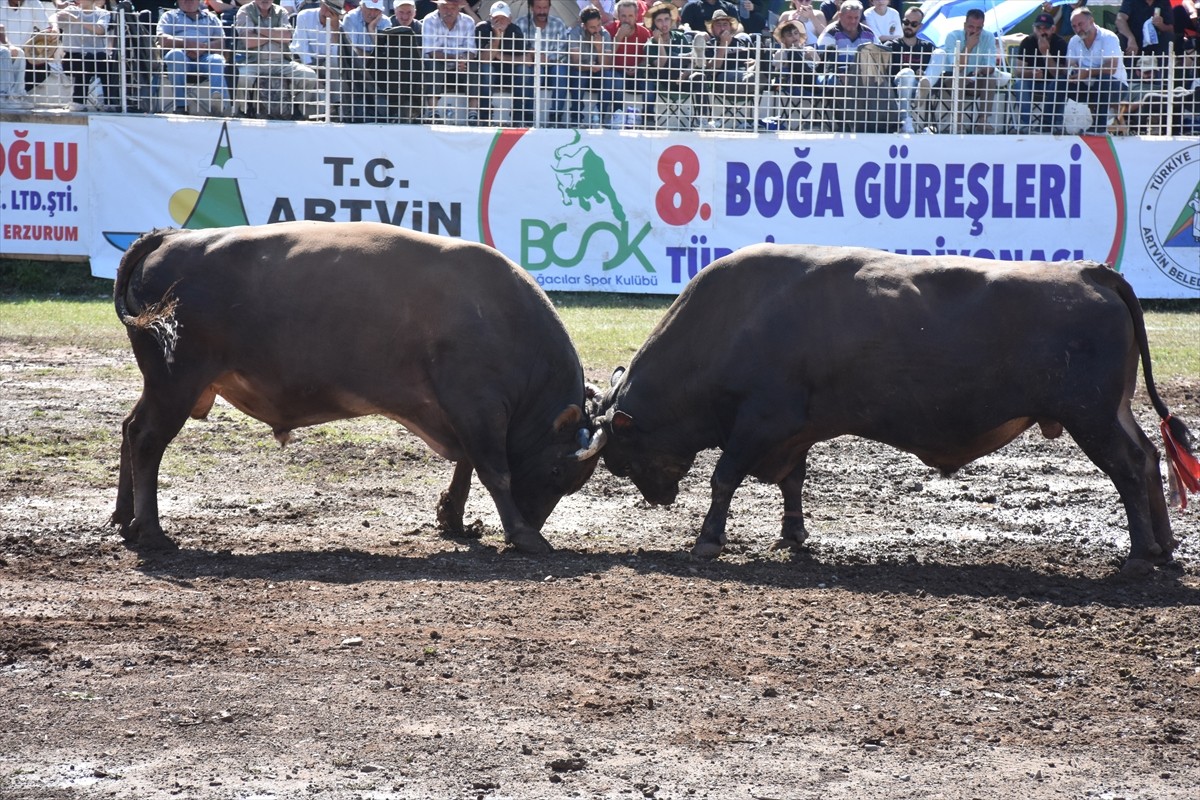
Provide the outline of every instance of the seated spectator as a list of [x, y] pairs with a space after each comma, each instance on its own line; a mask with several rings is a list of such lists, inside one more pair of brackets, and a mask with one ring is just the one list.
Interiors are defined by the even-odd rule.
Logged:
[[158, 21], [159, 46], [164, 52], [163, 59], [168, 79], [173, 91], [173, 111], [178, 114], [186, 114], [186, 79], [190, 74], [208, 79], [210, 89], [217, 103], [215, 110], [218, 114], [225, 112], [223, 105], [227, 100], [224, 51], [225, 45], [224, 30], [219, 19], [209, 11], [200, 9], [200, 0], [177, 0], [178, 8], [165, 11]]
[[[1065, 97], [1065, 61], [1068, 43], [1055, 32], [1054, 18], [1050, 14], [1042, 13], [1035, 18], [1032, 35], [1025, 38], [1018, 47], [1017, 60], [1014, 70], [1015, 84], [1018, 107], [1018, 133], [1057, 133], [1061, 127], [1062, 108]], [[1035, 94], [1040, 94], [1042, 99], [1042, 113], [1040, 123], [1035, 129], [1031, 125], [1033, 99]]]
[[616, 19], [604, 26], [614, 43], [614, 69], [616, 77], [615, 93], [618, 100], [626, 91], [641, 94], [645, 92], [644, 66], [645, 46], [650, 38], [650, 31], [639, 22], [638, 0], [618, 0], [615, 7]]
[[422, 40], [422, 20], [417, 18], [416, 0], [395, 0], [391, 26], [383, 32], [376, 49], [376, 72], [380, 77], [387, 103], [387, 119], [408, 122], [418, 118], [424, 106], [424, 90]]
[[814, 6], [813, 0], [791, 0], [793, 8], [780, 14], [778, 22], [794, 21], [803, 25], [805, 32], [805, 39], [807, 46], [814, 47], [820, 36], [830, 23], [820, 9]]
[[[737, 19], [719, 8], [708, 22], [708, 35], [703, 41], [703, 49], [697, 49], [697, 70], [691, 76], [693, 97], [699, 108], [698, 114], [702, 119], [711, 115], [711, 98], [731, 98], [738, 102], [747, 101], [752, 85], [748, 77], [748, 70], [753, 61], [754, 52], [751, 40], [741, 31]], [[721, 123], [710, 119], [710, 126], [718, 127]]]
[[576, 0], [578, 8], [580, 13], [589, 7], [594, 8], [600, 13], [601, 23], [604, 27], [616, 19], [615, 14], [615, 10], [616, 0]]
[[643, 57], [647, 102], [651, 107], [660, 96], [677, 97], [691, 92], [687, 81], [691, 71], [691, 45], [685, 33], [676, 27], [680, 18], [678, 8], [669, 0], [661, 0], [648, 9], [643, 22], [650, 32]]
[[341, 25], [344, 48], [343, 78], [349, 86], [349, 109], [342, 108], [344, 118], [350, 122], [375, 122], [386, 121], [388, 116], [387, 90], [377, 72], [376, 48], [382, 39], [381, 34], [391, 26], [391, 22], [384, 14], [384, 0], [362, 0], [357, 7], [345, 15]]
[[1116, 18], [1115, 29], [1123, 46], [1123, 51], [1127, 56], [1135, 57], [1143, 53], [1152, 54], [1167, 54], [1170, 43], [1174, 40], [1174, 13], [1169, 0], [1123, 0]]
[[477, 126], [479, 101], [476, 61], [475, 24], [471, 17], [460, 10], [460, 3], [456, 0], [438, 0], [436, 11], [422, 20], [422, 47], [428, 84], [428, 108], [425, 115], [427, 121], [438, 119], [437, 104], [442, 95], [452, 93], [466, 94], [468, 99], [468, 124]]
[[913, 109], [914, 95], [922, 105], [928, 101], [931, 90], [939, 75], [930, 73], [930, 67], [936, 49], [931, 41], [918, 35], [924, 16], [920, 9], [914, 6], [906, 11], [901, 24], [901, 36], [886, 44], [892, 55], [892, 72], [902, 115], [902, 130], [906, 133], [914, 133], [918, 126]]
[[[611, 37], [601, 24], [601, 12], [592, 6], [582, 10], [575, 39], [571, 42], [569, 53], [571, 99], [583, 126], [598, 127], [610, 121], [616, 97], [615, 92], [617, 80], [613, 64], [614, 51]], [[585, 107], [588, 93], [596, 94], [594, 107]]]
[[1173, 8], [1172, 20], [1174, 32], [1174, 51], [1177, 56], [1181, 56], [1186, 52], [1195, 52], [1198, 40], [1200, 40], [1200, 0], [1170, 0]]
[[1076, 35], [1068, 42], [1067, 57], [1067, 97], [1087, 105], [1092, 114], [1092, 124], [1086, 133], [1100, 135], [1106, 131], [1108, 118], [1127, 90], [1127, 74], [1123, 61], [1119, 41], [1115, 33], [1096, 26], [1092, 11], [1085, 6], [1074, 9], [1071, 16], [1071, 25]]
[[539, 59], [536, 69], [537, 89], [539, 93], [546, 124], [554, 128], [567, 125], [568, 61], [568, 46], [569, 32], [566, 23], [559, 17], [551, 13], [551, 0], [530, 0], [529, 15], [518, 20], [517, 24], [531, 45], [538, 36], [542, 37]]
[[973, 8], [966, 13], [962, 29], [951, 31], [947, 36], [943, 46], [948, 56], [953, 60], [952, 85], [965, 99], [978, 101], [974, 123], [965, 127], [973, 132], [996, 133], [995, 120], [998, 114], [998, 91], [1001, 85], [999, 71], [1001, 57], [998, 38], [993, 32], [984, 29], [985, 15], [981, 9]]
[[816, 92], [816, 82], [817, 68], [815, 48], [808, 45], [806, 31], [802, 22], [794, 18], [781, 21], [772, 35], [780, 47], [773, 51], [771, 58], [772, 87], [784, 95], [798, 97], [812, 97]]
[[680, 12], [681, 24], [689, 28], [696, 33], [705, 33], [708, 29], [708, 23], [718, 10], [722, 10], [731, 18], [736, 19], [739, 14], [734, 3], [723, 0], [688, 0]]
[[250, 90], [250, 100], [262, 100], [254, 86], [262, 84], [261, 79], [267, 78], [265, 115], [274, 118], [301, 118], [305, 109], [314, 105], [317, 83], [317, 75], [314, 69], [292, 60], [290, 50], [293, 30], [286, 12], [270, 0], [252, 0], [240, 8], [235, 18], [234, 27], [239, 34], [238, 47], [245, 50], [245, 63], [238, 66], [237, 86], [241, 93]]
[[[11, 98], [9, 102], [19, 109], [33, 106], [27, 95], [35, 86], [45, 82], [51, 72], [61, 68], [53, 61], [59, 41], [59, 35], [53, 13], [48, 14], [44, 6], [37, 0], [0, 0], [0, 25], [4, 30], [7, 56], [0, 68], [8, 67], [0, 75], [0, 81], [14, 86], [19, 84], [21, 88], [4, 96]], [[15, 55], [13, 48], [20, 52]]]
[[874, 31], [862, 24], [863, 5], [857, 0], [845, 0], [838, 12], [837, 19], [827, 26], [818, 39], [816, 46], [823, 58], [826, 71], [824, 82], [828, 85], [840, 85], [846, 82], [839, 77], [847, 74], [856, 60], [858, 48], [864, 44], [875, 42]]
[[115, 40], [110, 30], [113, 21], [111, 12], [97, 6], [96, 0], [78, 0], [78, 5], [69, 5], [59, 10], [55, 16], [62, 38], [64, 72], [73, 79], [72, 111], [85, 111], [92, 79], [99, 79], [103, 90], [104, 106], [113, 107], [119, 96], [117, 64], [113, 51]]
[[528, 67], [531, 56], [524, 34], [512, 21], [512, 13], [508, 4], [502, 0], [496, 0], [491, 7], [488, 20], [480, 23], [475, 28], [476, 44], [479, 54], [485, 89], [490, 94], [501, 92], [510, 94], [513, 99], [513, 124], [523, 126], [530, 124], [531, 88]]
[[863, 13], [863, 23], [874, 32], [876, 42], [884, 45], [899, 38], [902, 32], [900, 14], [889, 5], [889, 0], [872, 0], [871, 8]]

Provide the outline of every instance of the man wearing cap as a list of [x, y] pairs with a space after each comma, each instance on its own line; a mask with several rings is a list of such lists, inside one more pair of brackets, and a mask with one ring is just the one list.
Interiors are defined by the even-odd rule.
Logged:
[[186, 79], [188, 75], [201, 75], [208, 79], [210, 89], [217, 102], [216, 113], [223, 113], [223, 104], [226, 98], [225, 67], [223, 52], [225, 46], [224, 31], [220, 20], [208, 10], [201, 10], [200, 0], [178, 0], [178, 8], [164, 12], [158, 22], [157, 32], [169, 83], [173, 88], [174, 113], [186, 113]]
[[384, 0], [361, 0], [358, 7], [346, 14], [341, 25], [342, 37], [345, 44], [342, 67], [350, 88], [350, 110], [343, 109], [345, 120], [351, 122], [373, 122], [386, 121], [388, 112], [387, 90], [380, 78], [376, 49], [382, 38], [381, 33], [391, 27], [391, 22], [384, 14]]
[[477, 52], [474, 23], [469, 16], [461, 12], [459, 0], [438, 0], [437, 10], [422, 21], [422, 47], [428, 84], [428, 106], [425, 116], [427, 120], [435, 120], [438, 99], [452, 90], [468, 95], [468, 124], [477, 125], [480, 90], [478, 83]]
[[708, 23], [718, 10], [724, 11], [727, 16], [736, 19], [738, 15], [737, 8], [734, 3], [723, 0], [688, 0], [682, 9], [680, 15], [682, 24], [699, 33], [707, 31]]
[[[292, 28], [286, 12], [270, 0], [253, 0], [237, 10], [234, 25], [239, 34], [237, 41], [239, 50], [245, 50], [245, 63], [237, 67], [237, 85], [243, 99], [247, 91], [251, 92], [250, 100], [258, 100], [256, 86], [267, 89], [267, 116], [281, 118], [293, 116], [296, 109], [314, 105], [317, 80], [316, 71], [291, 59], [290, 54]], [[274, 98], [274, 94], [283, 95], [279, 101]], [[268, 78], [265, 85], [261, 78]]]
[[[1018, 46], [1014, 71], [1016, 96], [1018, 104], [1018, 133], [1057, 133], [1061, 126], [1062, 109], [1065, 98], [1065, 60], [1067, 52], [1067, 42], [1057, 34], [1054, 17], [1048, 13], [1041, 13], [1035, 18], [1032, 35], [1025, 37]], [[1031, 127], [1033, 98], [1036, 93], [1042, 96], [1042, 112], [1039, 126]]]
[[679, 9], [669, 0], [660, 0], [648, 9], [644, 19], [645, 27], [649, 29], [650, 37], [646, 45], [645, 53], [647, 104], [652, 108], [660, 95], [679, 97], [691, 93], [686, 81], [691, 73], [691, 46], [684, 32], [675, 27], [679, 20]]
[[530, 15], [516, 22], [532, 46], [540, 36], [538, 48], [539, 58], [534, 67], [534, 78], [538, 80], [546, 121], [550, 126], [559, 127], [567, 124], [566, 100], [568, 89], [568, 41], [570, 36], [566, 23], [559, 17], [551, 13], [551, 0], [530, 0]]
[[1092, 12], [1087, 6], [1074, 8], [1071, 17], [1071, 26], [1076, 35], [1068, 42], [1067, 57], [1067, 97], [1089, 106], [1092, 112], [1093, 123], [1088, 133], [1101, 136], [1106, 130], [1108, 118], [1114, 104], [1118, 102], [1127, 90], [1127, 76], [1117, 35], [1096, 25]]
[[[703, 50], [699, 51], [698, 70], [691, 75], [693, 97], [699, 107], [698, 115], [703, 119], [711, 114], [711, 97], [743, 99], [749, 92], [749, 84], [743, 80], [748, 66], [753, 60], [752, 42], [741, 30], [736, 16], [728, 13], [723, 9], [717, 9], [707, 23], [708, 35], [703, 45]], [[710, 125], [719, 126], [719, 121], [711, 120]]]
[[528, 64], [533, 60], [524, 34], [512, 21], [512, 12], [507, 2], [497, 0], [490, 7], [489, 18], [475, 27], [476, 45], [479, 52], [485, 87], [493, 93], [499, 91], [510, 93], [513, 98], [515, 124], [524, 126], [529, 124], [531, 92]]

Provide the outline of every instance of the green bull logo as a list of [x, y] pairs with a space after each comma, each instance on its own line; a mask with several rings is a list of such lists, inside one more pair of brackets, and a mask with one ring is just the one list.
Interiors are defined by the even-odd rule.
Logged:
[[639, 247], [652, 228], [648, 222], [633, 236], [624, 209], [616, 194], [603, 159], [588, 145], [580, 144], [580, 135], [577, 130], [572, 141], [555, 149], [552, 168], [563, 205], [587, 212], [607, 206], [616, 222], [599, 221], [591, 224], [585, 229], [573, 253], [563, 254], [556, 247], [556, 241], [569, 230], [566, 223], [550, 225], [541, 220], [523, 219], [521, 223], [521, 263], [529, 270], [540, 270], [551, 266], [574, 267], [587, 257], [597, 236], [601, 237], [600, 241], [611, 238], [613, 247], [605, 252], [603, 270], [614, 269], [634, 257], [648, 273], [655, 270]]

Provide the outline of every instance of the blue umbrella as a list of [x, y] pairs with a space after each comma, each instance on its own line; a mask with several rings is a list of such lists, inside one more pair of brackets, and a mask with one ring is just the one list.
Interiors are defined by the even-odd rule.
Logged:
[[[1031, 14], [1039, 10], [1042, 4], [1041, 0], [927, 0], [920, 6], [925, 15], [921, 33], [936, 45], [941, 46], [949, 32], [962, 28], [967, 12], [975, 7], [985, 12], [985, 28], [1000, 35], [1010, 31]], [[1068, 5], [1072, 0], [1054, 0], [1054, 5]]]

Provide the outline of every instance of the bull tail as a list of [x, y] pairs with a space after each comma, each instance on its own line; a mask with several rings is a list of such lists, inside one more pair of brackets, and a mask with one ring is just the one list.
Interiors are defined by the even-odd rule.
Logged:
[[173, 362], [180, 327], [174, 314], [179, 299], [174, 294], [175, 282], [168, 288], [161, 298], [149, 303], [144, 303], [134, 290], [134, 278], [140, 271], [145, 258], [159, 247], [168, 236], [180, 232], [176, 229], [164, 228], [151, 231], [142, 235], [128, 248], [121, 260], [114, 285], [114, 303], [117, 316], [130, 332], [141, 330], [149, 332], [157, 343], [168, 366]]
[[1133, 322], [1135, 337], [1141, 360], [1147, 394], [1161, 420], [1160, 427], [1164, 443], [1170, 475], [1179, 490], [1182, 507], [1187, 507], [1187, 491], [1200, 494], [1200, 463], [1195, 456], [1193, 435], [1183, 421], [1173, 415], [1158, 393], [1153, 378], [1151, 361], [1142, 308], [1129, 283], [1118, 273], [1106, 266], [1094, 274], [1103, 276], [1100, 282], [1114, 290], [1127, 307]]

